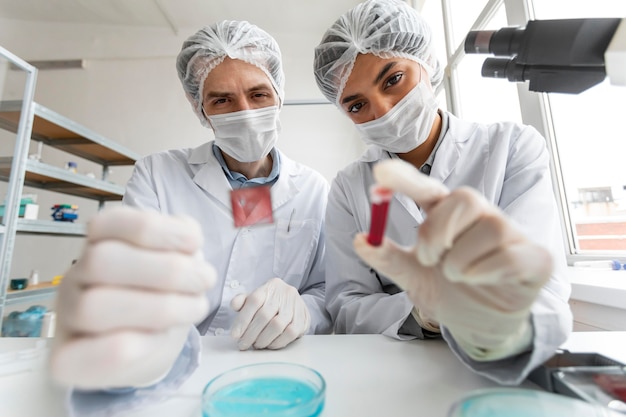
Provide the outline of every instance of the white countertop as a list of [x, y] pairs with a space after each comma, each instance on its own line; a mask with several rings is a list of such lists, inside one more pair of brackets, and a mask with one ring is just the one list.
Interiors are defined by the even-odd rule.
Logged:
[[[200, 397], [204, 385], [213, 377], [226, 370], [252, 363], [275, 361], [295, 362], [312, 367], [321, 373], [327, 382], [326, 405], [321, 417], [342, 416], [412, 416], [444, 417], [452, 403], [475, 389], [497, 386], [494, 383], [469, 371], [456, 359], [443, 341], [437, 340], [398, 341], [379, 335], [330, 335], [326, 336], [307, 336], [281, 351], [238, 351], [235, 342], [228, 337], [203, 337], [203, 360], [201, 366], [170, 400], [158, 403], [142, 410], [124, 414], [129, 417], [172, 417], [201, 416]], [[63, 391], [49, 384], [45, 372], [45, 357], [48, 348], [40, 342], [39, 349], [35, 348], [38, 339], [20, 339], [0, 338], [0, 417], [60, 417], [66, 415], [63, 409]], [[576, 332], [563, 347], [573, 352], [597, 352], [626, 363], [626, 332]], [[7, 375], [9, 355], [16, 355], [13, 362], [13, 373]], [[21, 367], [16, 368], [15, 363], [28, 364]], [[17, 350], [21, 350], [22, 359], [18, 358]]]
[[626, 310], [626, 270], [613, 271], [609, 270], [599, 270], [570, 267], [568, 269], [570, 281], [572, 285], [572, 290], [571, 299]]

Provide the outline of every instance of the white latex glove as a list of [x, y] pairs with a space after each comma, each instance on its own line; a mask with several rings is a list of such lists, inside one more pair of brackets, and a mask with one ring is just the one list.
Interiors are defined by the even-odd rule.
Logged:
[[552, 259], [547, 250], [531, 242], [519, 232], [498, 208], [490, 204], [477, 192], [467, 187], [462, 187], [450, 192], [439, 182], [422, 174], [410, 164], [400, 160], [379, 162], [374, 168], [374, 176], [378, 184], [410, 196], [427, 213], [427, 219], [419, 226], [417, 246], [404, 249], [387, 238], [379, 248], [368, 245], [366, 233], [357, 235], [354, 240], [355, 251], [364, 261], [393, 280], [406, 291], [418, 310], [423, 321], [439, 323], [447, 328], [461, 347], [473, 358], [479, 360], [494, 360], [515, 354], [529, 347], [531, 341], [530, 308], [540, 290], [549, 278], [552, 270]]
[[256, 349], [279, 349], [283, 348], [306, 333], [310, 325], [310, 315], [307, 307], [297, 289], [278, 278], [273, 278], [248, 295], [240, 294], [234, 297], [231, 302], [231, 307], [239, 313], [234, 321], [231, 336], [238, 339], [238, 345], [241, 350], [247, 350], [252, 346]]
[[215, 270], [196, 255], [202, 243], [202, 236], [199, 226], [192, 219], [171, 217], [124, 207], [102, 210], [89, 224], [86, 246], [80, 259], [66, 273], [58, 291], [57, 308], [57, 332], [50, 358], [50, 370], [53, 378], [63, 384], [86, 389], [96, 389], [147, 385], [157, 381], [167, 374], [183, 347], [192, 324], [202, 319], [209, 312], [206, 291], [215, 284]]

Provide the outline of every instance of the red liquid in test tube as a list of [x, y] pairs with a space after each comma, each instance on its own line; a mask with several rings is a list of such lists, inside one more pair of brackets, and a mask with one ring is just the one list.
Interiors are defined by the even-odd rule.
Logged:
[[375, 246], [379, 246], [382, 242], [384, 234], [388, 210], [389, 204], [393, 195], [393, 191], [381, 186], [373, 185], [370, 189], [370, 198], [372, 206], [370, 231], [367, 240], [370, 245]]

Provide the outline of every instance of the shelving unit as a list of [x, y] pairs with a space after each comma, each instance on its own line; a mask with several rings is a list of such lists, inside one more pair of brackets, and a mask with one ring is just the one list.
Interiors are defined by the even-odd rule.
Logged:
[[[35, 102], [31, 102], [30, 106], [33, 114], [32, 130], [30, 139], [43, 142], [44, 144], [105, 166], [133, 165], [137, 156], [120, 145]], [[0, 105], [0, 128], [17, 133], [19, 124], [22, 114], [23, 101], [2, 101]]]
[[[95, 200], [101, 208], [107, 201], [122, 200], [125, 187], [108, 181], [109, 167], [134, 165], [139, 155], [71, 120], [33, 101], [37, 72], [35, 68], [0, 46], [0, 56], [27, 74], [22, 100], [0, 101], [0, 128], [16, 134], [16, 143], [13, 156], [0, 158], [0, 180], [8, 183], [4, 217], [0, 225], [0, 326], [4, 315], [4, 305], [33, 302], [53, 296], [57, 287], [46, 282], [19, 291], [8, 290], [16, 235], [20, 234], [85, 237], [86, 226], [82, 224], [49, 220], [27, 220], [18, 218], [19, 206], [24, 185], [49, 191]], [[96, 179], [35, 160], [27, 159], [31, 140], [40, 142], [45, 145], [96, 163], [102, 167], [101, 177]]]
[[29, 303], [46, 299], [55, 293], [57, 286], [49, 283], [41, 283], [23, 290], [8, 290], [6, 295], [5, 304], [6, 305], [21, 303]]
[[[26, 160], [24, 184], [29, 186], [76, 196], [104, 201], [120, 200], [124, 192], [124, 187], [104, 181], [91, 178], [84, 175], [73, 173], [61, 168], [53, 166], [33, 160]], [[10, 176], [10, 171], [13, 164], [13, 158], [9, 157], [0, 157], [0, 180], [4, 181], [8, 181]], [[2, 114], [0, 111], [0, 118]]]
[[86, 232], [86, 227], [84, 224], [76, 223], [57, 222], [45, 220], [31, 220], [19, 219], [17, 222], [17, 232], [21, 234], [37, 234], [63, 236], [85, 236]]

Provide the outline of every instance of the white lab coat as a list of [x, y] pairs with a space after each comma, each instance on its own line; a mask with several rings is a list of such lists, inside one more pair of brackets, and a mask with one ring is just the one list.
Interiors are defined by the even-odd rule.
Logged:
[[[462, 185], [474, 187], [491, 202], [499, 207], [534, 241], [549, 248], [555, 260], [555, 271], [532, 307], [532, 320], [534, 336], [533, 351], [521, 358], [495, 362], [475, 362], [465, 355], [445, 329], [442, 334], [460, 359], [476, 371], [504, 383], [519, 383], [531, 369], [546, 360], [567, 337], [571, 329], [572, 317], [567, 301], [570, 294], [570, 285], [566, 275], [566, 264], [560, 222], [552, 188], [548, 154], [544, 139], [532, 127], [509, 123], [483, 125], [462, 121], [450, 114], [443, 114], [449, 121], [449, 127], [437, 150], [430, 175], [452, 189]], [[369, 231], [370, 219], [369, 187], [373, 182], [372, 167], [376, 161], [392, 157], [378, 146], [371, 146], [361, 158], [338, 173], [331, 186], [326, 217], [327, 247], [327, 307], [334, 321], [336, 333], [379, 333], [399, 339], [423, 337], [419, 330], [413, 334], [398, 334], [413, 307], [407, 295], [396, 287], [391, 280], [373, 270], [358, 258], [352, 247], [354, 234]], [[406, 196], [396, 194], [390, 206], [385, 235], [402, 245], [415, 245], [417, 237], [417, 229], [423, 218], [416, 204]]]
[[200, 223], [204, 237], [203, 253], [205, 258], [217, 271], [217, 284], [208, 294], [210, 309], [207, 319], [197, 327], [201, 334], [228, 334], [236, 314], [230, 307], [230, 301], [237, 294], [251, 292], [272, 278], [278, 277], [298, 289], [309, 309], [311, 316], [310, 333], [328, 333], [332, 326], [324, 305], [324, 253], [325, 249], [323, 224], [328, 192], [328, 183], [320, 174], [280, 154], [281, 167], [278, 179], [271, 188], [274, 224], [238, 228], [234, 227], [230, 199], [231, 187], [212, 150], [212, 141], [193, 149], [170, 150], [154, 154], [137, 161], [123, 199], [124, 204], [172, 215], [189, 215]]

